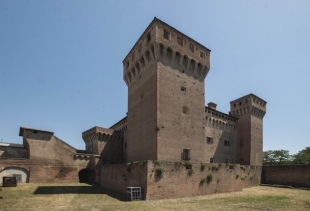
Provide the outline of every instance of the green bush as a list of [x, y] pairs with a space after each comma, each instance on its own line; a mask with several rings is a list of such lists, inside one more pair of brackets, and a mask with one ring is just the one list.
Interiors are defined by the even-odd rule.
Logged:
[[194, 170], [192, 169], [188, 169], [188, 174], [190, 177], [193, 173], [194, 175]]
[[205, 171], [204, 170], [206, 167], [207, 166], [203, 163], [201, 163], [200, 168], [201, 171]]
[[160, 177], [162, 177], [164, 172], [164, 168], [160, 167], [156, 167], [158, 168], [155, 168], [155, 176], [162, 178]]
[[200, 184], [202, 184], [206, 182], [206, 179], [204, 178], [200, 180]]
[[160, 165], [160, 161], [156, 160], [154, 160], [153, 163], [154, 165], [158, 165], [159, 166]]
[[208, 176], [207, 174], [206, 180], [208, 184], [211, 183], [213, 176], [214, 175], [210, 174]]

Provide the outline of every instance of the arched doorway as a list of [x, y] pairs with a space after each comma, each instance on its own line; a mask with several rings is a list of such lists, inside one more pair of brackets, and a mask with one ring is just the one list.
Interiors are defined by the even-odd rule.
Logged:
[[95, 181], [95, 176], [96, 174], [94, 170], [90, 169], [86, 169], [88, 168], [80, 170], [78, 174], [79, 176], [79, 182], [82, 183], [94, 183]]
[[2, 185], [3, 179], [3, 177], [16, 177], [18, 183], [27, 183], [29, 180], [29, 173], [26, 169], [18, 167], [11, 166], [13, 167], [7, 167], [0, 171], [0, 182]]

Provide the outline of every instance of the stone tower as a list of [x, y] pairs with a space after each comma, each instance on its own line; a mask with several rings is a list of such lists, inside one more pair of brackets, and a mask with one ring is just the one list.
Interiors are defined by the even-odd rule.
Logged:
[[204, 80], [210, 68], [210, 50], [172, 27], [156, 18], [154, 19], [144, 32], [123, 61], [123, 76], [128, 88], [127, 144], [128, 162], [138, 160], [188, 160], [197, 161], [205, 160], [205, 111]]
[[263, 118], [266, 112], [266, 101], [265, 101], [253, 94], [250, 94], [230, 102], [230, 114], [238, 118], [237, 125], [238, 129], [237, 138], [236, 149], [236, 153], [237, 163], [244, 165], [262, 165], [263, 138]]

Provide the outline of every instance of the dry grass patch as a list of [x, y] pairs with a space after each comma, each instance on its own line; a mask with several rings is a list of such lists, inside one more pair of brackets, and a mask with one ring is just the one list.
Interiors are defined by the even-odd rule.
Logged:
[[285, 210], [289, 211], [294, 210], [310, 210], [310, 191], [295, 189], [289, 189], [259, 186], [250, 188], [245, 188], [242, 192], [225, 193], [201, 196], [197, 197], [191, 197], [175, 199], [155, 200], [127, 202], [123, 195], [112, 193], [98, 187], [85, 184], [20, 184], [16, 187], [8, 188], [2, 188], [0, 195], [4, 197], [0, 201], [0, 211], [13, 210], [32, 210], [36, 211], [49, 210], [64, 210], [68, 211], [75, 210], [148, 210], [148, 211], [165, 210], [231, 210]]

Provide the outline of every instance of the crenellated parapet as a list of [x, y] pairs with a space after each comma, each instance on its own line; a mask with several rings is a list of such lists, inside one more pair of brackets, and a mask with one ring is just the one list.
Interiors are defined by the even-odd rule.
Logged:
[[263, 118], [266, 113], [266, 106], [267, 102], [265, 101], [253, 94], [250, 94], [230, 102], [231, 111], [231, 115], [239, 118], [240, 117], [249, 114], [256, 117], [260, 119], [264, 119]]
[[237, 118], [226, 114], [209, 107], [205, 107], [206, 122], [206, 126], [212, 128], [224, 131], [234, 132], [238, 130], [237, 129], [236, 122]]
[[124, 135], [127, 131], [127, 116], [125, 117], [110, 127], [109, 129], [113, 129], [114, 130], [123, 132]]
[[180, 32], [174, 28], [156, 18], [152, 22], [145, 31], [128, 54], [123, 61], [123, 78], [127, 85], [129, 85], [138, 78], [140, 78], [143, 73], [147, 68], [150, 65], [154, 62], [161, 62], [161, 63], [188, 75], [202, 81], [206, 76], [210, 69], [210, 50], [199, 43]]
[[[86, 153], [93, 154], [100, 154], [102, 150], [101, 148], [105, 146], [108, 142], [120, 142], [120, 145], [122, 145], [121, 143], [123, 140], [123, 133], [112, 129], [108, 129], [96, 126], [82, 133], [82, 137], [86, 145]], [[102, 146], [102, 144], [98, 144], [98, 142], [104, 142]]]
[[116, 140], [121, 139], [123, 136], [121, 132], [113, 130], [114, 129], [109, 129], [98, 127], [97, 126], [95, 127], [90, 129], [82, 133], [82, 137], [85, 143], [86, 142], [95, 140], [100, 141], [104, 141], [104, 142]]

